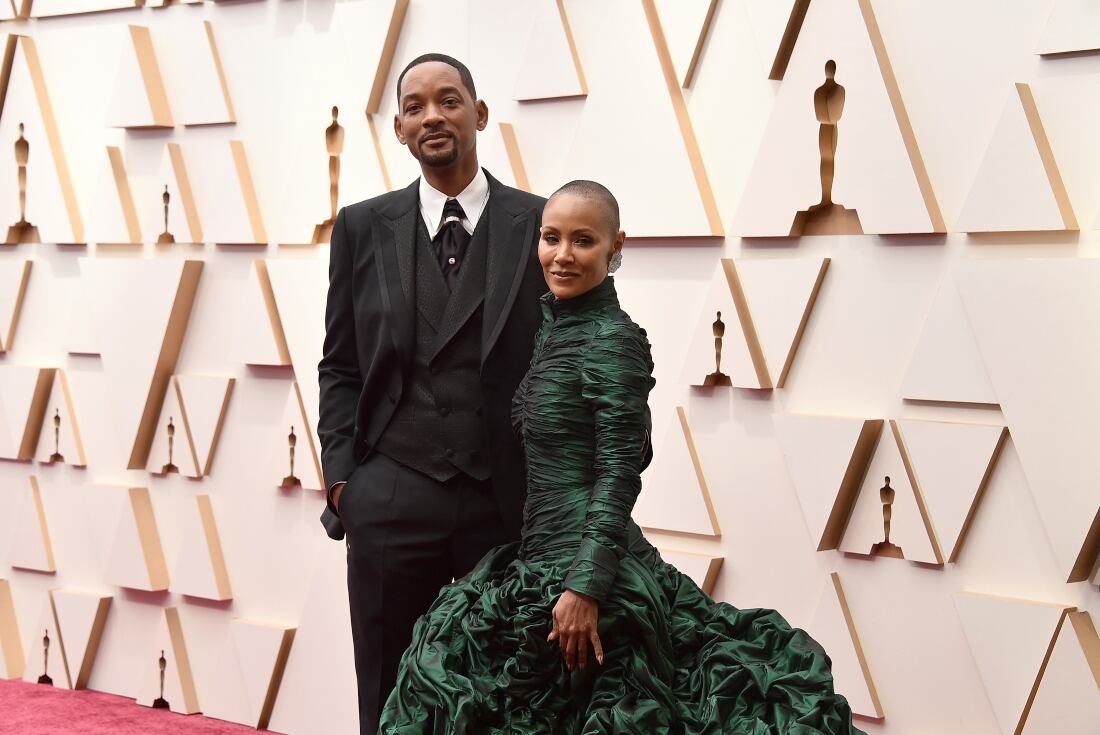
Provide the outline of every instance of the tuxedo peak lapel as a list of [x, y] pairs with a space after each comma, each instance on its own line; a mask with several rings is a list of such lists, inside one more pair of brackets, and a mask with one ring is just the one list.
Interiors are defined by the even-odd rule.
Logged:
[[516, 201], [511, 191], [486, 172], [490, 187], [488, 214], [489, 220], [485, 292], [485, 309], [483, 321], [481, 360], [483, 364], [506, 322], [531, 256], [531, 245], [537, 219], [536, 210]]
[[380, 285], [384, 305], [388, 310], [396, 348], [404, 364], [411, 362], [415, 329], [415, 267], [416, 224], [418, 215], [418, 182], [414, 181], [409, 187], [386, 196], [375, 211], [375, 227], [378, 259], [381, 264]]

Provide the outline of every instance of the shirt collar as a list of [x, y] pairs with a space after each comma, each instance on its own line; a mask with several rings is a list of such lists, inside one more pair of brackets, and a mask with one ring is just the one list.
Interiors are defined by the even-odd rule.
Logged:
[[[468, 232], [472, 233], [483, 211], [489, 195], [489, 184], [483, 169], [478, 168], [477, 172], [466, 188], [455, 197], [463, 209], [466, 215], [463, 225]], [[430, 237], [435, 238], [441, 224], [443, 209], [448, 196], [431, 186], [423, 175], [419, 181], [419, 189], [420, 209]]]

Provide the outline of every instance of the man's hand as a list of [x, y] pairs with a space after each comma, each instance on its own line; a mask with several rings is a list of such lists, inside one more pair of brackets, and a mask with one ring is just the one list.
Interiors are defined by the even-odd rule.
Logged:
[[572, 670], [576, 663], [582, 669], [586, 667], [588, 655], [588, 643], [592, 644], [597, 661], [602, 665], [604, 660], [602, 645], [597, 632], [598, 604], [594, 598], [569, 590], [564, 590], [553, 609], [553, 628], [547, 641], [558, 641], [568, 669]]
[[339, 513], [339, 501], [347, 481], [341, 481], [334, 484], [331, 492], [332, 504], [338, 515]]

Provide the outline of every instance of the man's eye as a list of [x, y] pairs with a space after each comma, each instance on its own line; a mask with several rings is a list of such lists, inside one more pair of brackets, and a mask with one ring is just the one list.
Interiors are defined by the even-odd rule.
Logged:
[[418, 105], [411, 105], [405, 109], [405, 114], [414, 114], [418, 112], [422, 108]]

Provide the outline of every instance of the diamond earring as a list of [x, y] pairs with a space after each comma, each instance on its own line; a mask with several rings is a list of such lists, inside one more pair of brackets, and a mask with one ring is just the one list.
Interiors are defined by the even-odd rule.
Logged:
[[622, 266], [622, 250], [615, 252], [609, 263], [608, 272], [611, 273], [615, 273]]

